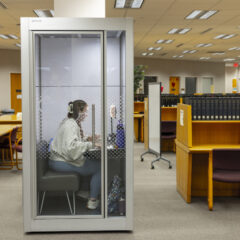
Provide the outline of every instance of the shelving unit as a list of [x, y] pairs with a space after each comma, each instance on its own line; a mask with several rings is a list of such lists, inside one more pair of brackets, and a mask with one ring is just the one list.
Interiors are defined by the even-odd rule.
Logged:
[[[211, 160], [211, 150], [217, 148], [240, 148], [240, 121], [192, 121], [191, 105], [178, 104], [177, 111], [177, 128], [176, 151], [176, 160], [177, 182], [177, 189], [181, 196], [189, 203], [191, 202], [191, 196], [207, 196], [208, 192], [208, 165]], [[230, 184], [214, 182], [214, 196], [239, 196], [240, 184]]]

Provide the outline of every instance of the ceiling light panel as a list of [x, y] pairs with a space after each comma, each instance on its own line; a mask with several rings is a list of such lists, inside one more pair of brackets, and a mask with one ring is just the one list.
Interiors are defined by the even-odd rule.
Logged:
[[159, 44], [164, 42], [166, 40], [161, 39], [159, 40], [158, 40], [155, 42]]
[[19, 43], [14, 44], [18, 47], [21, 47], [21, 44]]
[[195, 10], [187, 16], [186, 19], [191, 20], [191, 19], [195, 19], [202, 11], [203, 10]]
[[0, 7], [4, 9], [8, 9], [7, 5], [2, 1], [0, 1]]
[[236, 34], [229, 34], [231, 35], [225, 34], [221, 34], [213, 38], [216, 39], [228, 39], [232, 38], [236, 36]]
[[150, 53], [147, 55], [151, 56], [155, 54], [154, 53]]
[[190, 28], [186, 28], [181, 30], [177, 33], [181, 34], [185, 34], [191, 30]]
[[163, 47], [158, 47], [154, 49], [158, 51], [161, 50], [162, 48]]
[[17, 36], [12, 34], [8, 34], [8, 37], [12, 39], [18, 39], [18, 37]]
[[40, 9], [36, 9], [34, 10], [33, 10], [35, 14], [39, 17], [53, 17], [54, 15], [54, 11], [52, 10]]
[[141, 54], [144, 56], [146, 56], [148, 54], [145, 52]]
[[143, 4], [143, 0], [134, 0], [132, 3], [131, 8], [141, 8], [142, 4]]
[[208, 19], [209, 18], [218, 12], [217, 10], [209, 10], [211, 11], [207, 11], [202, 15], [201, 16], [199, 19]]
[[235, 61], [235, 59], [229, 58], [225, 59], [223, 60], [225, 61]]
[[141, 8], [144, 1], [145, 0], [115, 0], [115, 8], [121, 8], [119, 9], [126, 8], [130, 8], [137, 9]]
[[167, 40], [163, 43], [169, 44], [173, 42], [175, 40], [168, 39], [170, 40]]
[[211, 58], [209, 57], [201, 57], [200, 60], [209, 60]]
[[153, 47], [149, 47], [148, 50], [151, 51], [155, 48]]
[[232, 35], [227, 35], [222, 38], [224, 39], [228, 39], [232, 38], [236, 36], [236, 34], [230, 34]]
[[178, 32], [180, 30], [176, 28], [174, 28], [172, 29], [167, 33], [170, 34], [174, 34]]
[[8, 39], [10, 38], [6, 35], [2, 34], [0, 34], [0, 38], [4, 39]]

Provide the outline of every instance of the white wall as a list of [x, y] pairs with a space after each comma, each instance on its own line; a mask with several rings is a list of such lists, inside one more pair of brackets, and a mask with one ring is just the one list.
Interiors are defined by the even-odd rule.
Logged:
[[226, 92], [231, 93], [232, 93], [233, 88], [232, 87], [232, 79], [237, 78], [237, 92], [240, 92], [240, 83], [239, 76], [240, 78], [239, 72], [239, 68], [231, 67], [227, 67], [226, 65], [225, 72], [225, 86]]
[[157, 76], [159, 81], [161, 81], [164, 88], [164, 93], [169, 93], [169, 76], [180, 76], [180, 89], [183, 88], [185, 89], [185, 77], [197, 77], [197, 85], [198, 87], [197, 92], [201, 92], [200, 86], [201, 86], [202, 77], [213, 77], [214, 81], [215, 93], [225, 92], [225, 63], [198, 62], [196, 61], [186, 61], [180, 60], [182, 61], [172, 60], [162, 60], [142, 58], [135, 58], [135, 65], [144, 65], [148, 66], [146, 70], [146, 76]]
[[0, 49], [0, 110], [4, 109], [5, 108], [11, 108], [11, 90], [10, 73], [20, 73], [21, 69], [20, 58], [20, 50], [6, 50]]

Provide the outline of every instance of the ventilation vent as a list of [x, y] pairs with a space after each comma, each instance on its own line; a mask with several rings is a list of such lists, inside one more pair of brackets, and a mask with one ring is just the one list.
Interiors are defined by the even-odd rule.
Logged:
[[0, 7], [4, 9], [7, 9], [8, 8], [4, 2], [0, 1]]
[[183, 43], [176, 46], [177, 48], [183, 46], [185, 44], [183, 44]]
[[210, 29], [207, 29], [204, 31], [199, 34], [204, 34], [214, 29], [212, 28], [208, 28]]

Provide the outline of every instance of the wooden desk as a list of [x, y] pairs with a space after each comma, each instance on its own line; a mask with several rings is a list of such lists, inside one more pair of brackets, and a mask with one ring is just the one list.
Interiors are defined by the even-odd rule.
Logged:
[[22, 124], [22, 118], [17, 118], [17, 115], [15, 114], [11, 115], [4, 115], [0, 116], [0, 124]]
[[[191, 203], [191, 196], [208, 196], [209, 209], [212, 210], [212, 204], [211, 200], [213, 196], [238, 196], [240, 192], [240, 184], [236, 183], [227, 183], [213, 182], [214, 188], [213, 195], [212, 197], [208, 191], [210, 188], [212, 173], [209, 169], [212, 169], [212, 150], [218, 148], [240, 148], [240, 121], [192, 121], [191, 116], [191, 106], [179, 104], [178, 108], [177, 123], [176, 157], [176, 159], [177, 190], [187, 203]], [[180, 110], [182, 113], [181, 125], [180, 122]]]
[[135, 137], [140, 143], [140, 141], [143, 142], [144, 140], [144, 114], [134, 114], [134, 127]]
[[2, 136], [8, 133], [13, 129], [16, 127], [21, 127], [22, 125], [7, 124], [2, 125], [4, 124], [0, 125], [0, 136]]

